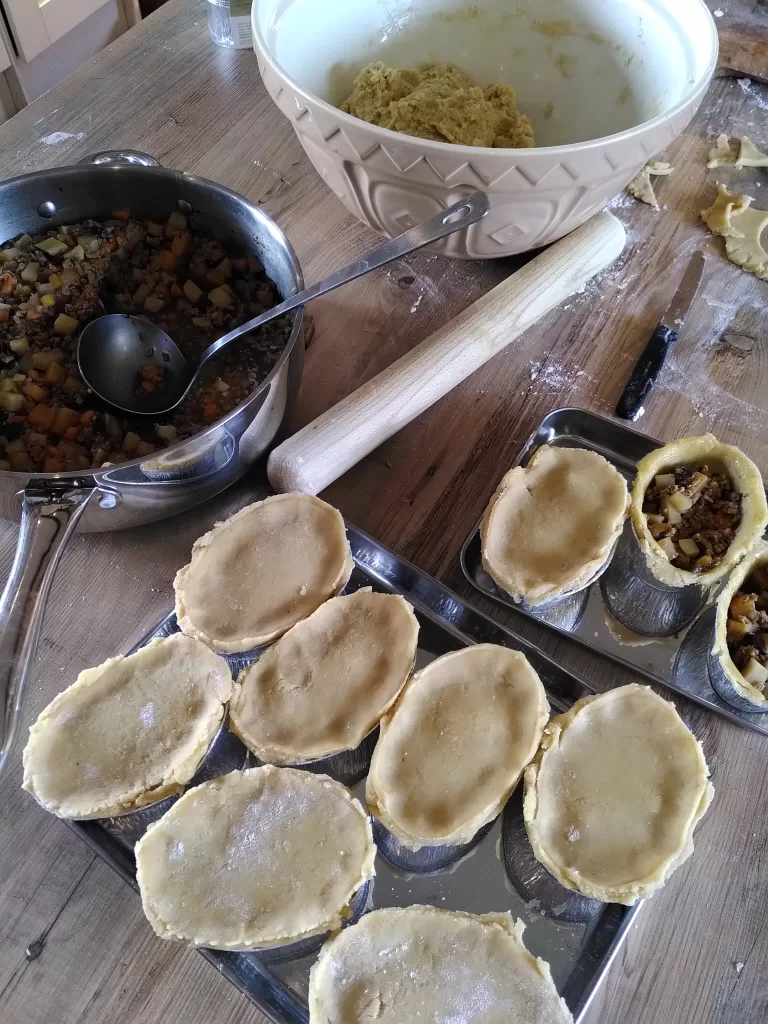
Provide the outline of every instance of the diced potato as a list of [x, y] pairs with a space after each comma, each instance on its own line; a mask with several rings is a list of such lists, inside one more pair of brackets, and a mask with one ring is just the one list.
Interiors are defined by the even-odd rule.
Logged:
[[671, 524], [662, 521], [660, 522], [651, 523], [649, 528], [651, 534], [656, 540], [670, 533], [673, 528]]
[[85, 260], [85, 252], [83, 247], [79, 244], [70, 251], [67, 258], [78, 262]]
[[92, 234], [83, 234], [77, 236], [76, 240], [78, 245], [85, 251], [91, 250], [93, 241], [97, 241], [96, 237]]
[[73, 283], [79, 279], [80, 275], [77, 269], [73, 268], [65, 268], [57, 275], [60, 283], [60, 287], [65, 287], [68, 285]]
[[20, 249], [12, 247], [6, 249], [0, 250], [0, 264], [2, 264], [17, 259], [21, 254]]
[[48, 255], [53, 257], [60, 256], [69, 251], [69, 246], [61, 240], [52, 236], [37, 243], [37, 247]]
[[43, 404], [37, 404], [29, 413], [28, 418], [30, 425], [34, 426], [46, 431], [50, 430], [56, 417], [56, 409], [50, 406]]
[[203, 294], [203, 292], [193, 280], [189, 279], [183, 284], [183, 291], [188, 300], [195, 306]]
[[130, 431], [126, 433], [122, 446], [123, 450], [124, 451], [129, 454], [135, 451], [141, 440], [140, 436], [134, 432]]
[[43, 446], [48, 444], [48, 435], [42, 433], [30, 432], [27, 436], [27, 444], [34, 446]]
[[225, 257], [217, 266], [210, 269], [207, 273], [207, 279], [212, 285], [216, 286], [225, 284], [231, 278], [232, 268], [230, 259]]
[[20, 274], [21, 280], [27, 284], [35, 284], [39, 273], [40, 265], [38, 262], [29, 262], [22, 270]]
[[8, 304], [0, 303], [0, 324], [7, 322], [9, 320], [11, 308]]
[[55, 410], [55, 419], [50, 429], [57, 434], [62, 435], [71, 427], [76, 425], [79, 420], [79, 415], [76, 410], [60, 407]]
[[737, 619], [728, 618], [726, 624], [727, 637], [731, 639], [737, 640], [741, 639], [753, 631], [751, 624]]
[[32, 470], [32, 463], [29, 455], [26, 451], [15, 453], [9, 457], [12, 471], [20, 472]]
[[47, 392], [33, 381], [31, 381], [22, 388], [22, 394], [36, 402], [43, 402], [47, 396]]
[[678, 545], [681, 551], [686, 555], [694, 557], [698, 557], [699, 553], [699, 547], [693, 539], [683, 538], [678, 541]]
[[41, 303], [43, 307], [48, 308], [53, 307], [56, 303], [56, 296], [52, 293], [48, 293], [41, 296]]
[[11, 340], [10, 339], [9, 346], [14, 353], [20, 356], [23, 355], [29, 351], [30, 346], [27, 337], [21, 336]]
[[0, 408], [10, 413], [17, 413], [25, 407], [24, 396], [16, 392], [8, 392], [4, 391], [0, 393]]
[[650, 524], [654, 523], [659, 524], [666, 522], [665, 517], [659, 514], [651, 513], [646, 515], [647, 522]]
[[207, 317], [193, 317], [192, 320], [193, 325], [202, 329], [210, 329], [212, 325], [210, 319]]
[[11, 465], [9, 461], [4, 459], [0, 459], [0, 470], [7, 471], [11, 469]]
[[676, 491], [666, 497], [668, 508], [673, 508], [681, 514], [693, 506], [693, 500], [684, 493], [680, 491]]
[[149, 295], [144, 301], [143, 308], [149, 312], [156, 313], [161, 311], [164, 305], [164, 300], [162, 296], [156, 295]]
[[677, 525], [682, 522], [682, 516], [680, 512], [672, 506], [665, 503], [664, 510], [664, 514], [668, 522], [673, 525]]
[[694, 494], [698, 494], [701, 492], [708, 482], [708, 477], [697, 470], [693, 476], [688, 488], [693, 491]]
[[674, 474], [659, 474], [655, 476], [655, 482], [658, 488], [661, 490], [674, 486], [675, 483]]
[[6, 453], [9, 454], [21, 452], [26, 452], [26, 443], [20, 438], [6, 442]]
[[139, 286], [134, 294], [134, 302], [138, 305], [142, 305], [149, 295], [151, 290], [149, 285], [145, 282], [139, 285]]
[[66, 336], [74, 333], [78, 327], [78, 320], [61, 312], [57, 317], [54, 323], [53, 328], [55, 333]]
[[215, 288], [208, 293], [208, 298], [211, 303], [218, 308], [226, 308], [234, 305], [236, 301], [236, 297], [227, 283]]
[[174, 236], [171, 242], [170, 250], [175, 256], [180, 257], [185, 254], [191, 242], [192, 238], [191, 234], [187, 231], [181, 231]]
[[742, 616], [750, 619], [755, 613], [756, 607], [756, 596], [742, 592], [737, 592], [730, 601], [730, 615], [736, 617]]
[[48, 294], [53, 294], [54, 290], [53, 286], [49, 283], [38, 282], [35, 286], [35, 290], [38, 296], [42, 296]]
[[52, 384], [58, 384], [63, 382], [67, 376], [67, 371], [60, 363], [52, 362], [45, 372], [44, 379], [45, 383]]
[[178, 433], [178, 431], [176, 427], [170, 424], [155, 424], [155, 432], [160, 438], [166, 441], [170, 441], [175, 439]]
[[175, 270], [179, 262], [180, 257], [169, 250], [164, 249], [160, 251], [158, 258], [160, 267], [164, 270], [168, 272]]
[[705, 571], [709, 570], [714, 564], [713, 558], [709, 555], [702, 555], [696, 562], [696, 568]]
[[673, 541], [669, 537], [665, 537], [660, 541], [659, 545], [667, 557], [671, 560], [677, 557], [678, 553]]
[[77, 377], [70, 376], [65, 379], [62, 385], [63, 390], [70, 395], [81, 393], [86, 390], [85, 386]]
[[229, 389], [230, 386], [225, 382], [217, 377], [213, 384], [215, 390], [221, 393], [226, 393]]
[[162, 237], [163, 233], [163, 226], [155, 222], [147, 222], [147, 230], [150, 235], [157, 237]]
[[[10, 377], [2, 377], [0, 380], [0, 392], [9, 392], [14, 393], [18, 391], [15, 380]], [[27, 381], [25, 377], [23, 381]]]
[[27, 234], [23, 234], [15, 243], [15, 247], [23, 251], [27, 251], [34, 243], [33, 238]]
[[760, 664], [756, 659], [752, 658], [742, 672], [744, 679], [762, 689], [768, 679], [768, 668]]
[[38, 370], [46, 370], [51, 363], [63, 363], [65, 359], [64, 352], [60, 349], [45, 349], [32, 355], [32, 366]]
[[186, 217], [178, 211], [174, 211], [169, 216], [164, 229], [164, 233], [166, 237], [171, 237], [177, 233], [186, 229], [187, 225]]

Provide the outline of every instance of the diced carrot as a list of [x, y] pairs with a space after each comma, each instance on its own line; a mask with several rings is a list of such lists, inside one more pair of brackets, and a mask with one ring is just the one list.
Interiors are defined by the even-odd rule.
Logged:
[[61, 363], [55, 362], [51, 362], [45, 372], [44, 380], [46, 383], [57, 384], [61, 383], [67, 376], [67, 371]]
[[128, 220], [130, 215], [130, 211], [126, 209], [120, 209], [111, 211], [111, 216], [115, 219], [124, 220]]
[[62, 435], [71, 427], [75, 426], [78, 423], [79, 417], [78, 413], [74, 410], [63, 407], [58, 407], [56, 411], [55, 419], [51, 429], [54, 433]]
[[14, 291], [17, 284], [17, 279], [10, 271], [0, 274], [0, 294], [7, 295], [11, 295]]
[[78, 428], [75, 426], [71, 426], [65, 430], [64, 435], [64, 439], [68, 441], [73, 441], [77, 438]]
[[62, 455], [57, 456], [47, 455], [44, 461], [43, 472], [50, 473], [64, 472], [66, 463]]
[[215, 403], [210, 401], [204, 404], [203, 415], [205, 419], [211, 421], [216, 419], [218, 415], [218, 409]]
[[185, 231], [181, 231], [174, 236], [171, 242], [170, 250], [175, 256], [180, 257], [185, 253], [191, 241], [191, 236], [189, 232]]
[[169, 272], [175, 270], [179, 262], [179, 256], [173, 253], [172, 251], [164, 249], [159, 252], [159, 264], [162, 269]]
[[63, 453], [57, 446], [53, 445], [49, 445], [47, 448], [47, 453], [55, 457], [63, 457]]
[[34, 320], [40, 318], [40, 311], [36, 308], [32, 308], [27, 310], [26, 315], [27, 320]]
[[96, 414], [94, 410], [88, 410], [81, 414], [80, 419], [80, 423], [84, 426], [88, 426], [91, 422]]
[[27, 376], [34, 381], [39, 381], [40, 375], [36, 369], [30, 368], [27, 372]]
[[175, 283], [171, 284], [170, 290], [173, 295], [177, 297], [183, 297], [184, 295], [183, 289], [181, 287], [178, 283], [174, 282]]

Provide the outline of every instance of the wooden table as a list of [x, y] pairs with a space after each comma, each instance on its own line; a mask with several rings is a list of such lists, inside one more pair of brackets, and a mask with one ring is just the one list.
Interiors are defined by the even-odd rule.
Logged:
[[[659, 184], [662, 212], [622, 198], [613, 206], [628, 228], [629, 244], [619, 263], [329, 489], [325, 496], [356, 524], [466, 595], [457, 553], [499, 479], [536, 423], [551, 409], [570, 404], [610, 414], [636, 357], [671, 296], [693, 247], [702, 246], [708, 255], [705, 283], [640, 427], [660, 438], [712, 431], [744, 448], [768, 472], [768, 305], [768, 286], [724, 261], [720, 240], [708, 239], [697, 213], [713, 196], [715, 175], [704, 168], [709, 137], [721, 131], [751, 135], [765, 147], [768, 89], [726, 78], [715, 80], [699, 116], [667, 154], [678, 170]], [[174, 0], [0, 130], [0, 174], [7, 176], [75, 161], [89, 152], [128, 147], [148, 151], [167, 165], [213, 178], [263, 204], [292, 238], [310, 282], [376, 241], [325, 188], [262, 88], [253, 54], [220, 50], [209, 42], [203, 8], [196, 0]], [[22, 793], [20, 757], [0, 790], [0, 1018], [4, 1024], [197, 1024], [264, 1021], [261, 1014], [192, 950], [156, 939], [142, 915], [138, 897], [60, 823]], [[643, 911], [587, 1018], [591, 1024], [733, 1024], [768, 1020], [768, 869], [768, 741], [679, 701], [705, 747], [716, 788], [715, 803], [696, 833], [696, 853]], [[173, 571], [186, 561], [193, 539], [264, 486], [257, 475], [223, 496], [173, 521], [122, 533], [77, 536], [63, 558], [44, 626], [26, 725], [81, 669], [129, 647], [171, 605]], [[515, 260], [470, 265], [421, 254], [318, 302], [296, 425], [306, 422], [422, 339], [515, 268]], [[767, 66], [759, 42], [761, 0], [722, 0], [725, 50], [756, 73]], [[512, 624], [602, 688], [634, 678], [516, 616]], [[746, 171], [738, 180], [741, 189], [768, 199], [768, 179]], [[0, 556], [6, 572], [16, 530], [0, 527]], [[68, 133], [59, 144], [45, 143], [54, 132]]]

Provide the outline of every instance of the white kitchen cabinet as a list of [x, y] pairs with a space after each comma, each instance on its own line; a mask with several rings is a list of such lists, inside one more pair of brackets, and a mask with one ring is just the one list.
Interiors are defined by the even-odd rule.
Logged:
[[22, 60], [29, 62], [82, 22], [110, 0], [0, 0], [8, 20], [15, 45]]

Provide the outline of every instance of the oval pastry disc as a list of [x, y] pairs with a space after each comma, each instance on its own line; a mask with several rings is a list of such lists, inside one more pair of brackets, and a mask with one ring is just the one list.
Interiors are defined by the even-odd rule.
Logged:
[[546, 727], [539, 754], [525, 772], [524, 819], [535, 857], [565, 886], [591, 898], [628, 905], [653, 893], [693, 851], [693, 830], [714, 795], [701, 746], [672, 706], [646, 686], [633, 684], [576, 702], [568, 713], [555, 717]]
[[221, 724], [233, 685], [227, 663], [198, 641], [178, 633], [164, 639], [155, 639], [132, 656], [111, 658], [100, 666], [82, 671], [75, 682], [45, 708], [32, 727], [24, 755], [24, 787], [44, 808], [61, 817], [81, 819], [118, 815], [180, 792], [196, 771]]
[[459, 845], [469, 842], [479, 828], [499, 813], [537, 748], [550, 710], [541, 681], [522, 653], [486, 643], [470, 647], [440, 657], [410, 679], [391, 713], [381, 721], [381, 734], [373, 755], [365, 793], [368, 808], [405, 847], [416, 850], [425, 845]]
[[340, 927], [353, 895], [374, 873], [375, 850], [369, 819], [345, 787], [328, 777], [294, 769], [266, 766], [230, 773], [188, 791], [161, 819], [151, 826], [135, 848], [138, 880], [145, 914], [159, 937], [183, 939], [200, 946], [242, 950], [279, 946]]
[[474, 915], [419, 905], [373, 911], [326, 943], [311, 971], [309, 994], [310, 1024], [357, 1024], [368, 1020], [383, 1024], [466, 1024], [569, 1024], [573, 1018], [554, 987], [548, 964], [530, 954], [522, 943], [523, 922], [514, 922], [509, 914]]
[[415, 659], [419, 627], [410, 605], [402, 597], [361, 590], [351, 595], [330, 599], [305, 620], [295, 625], [239, 675], [230, 709], [231, 726], [244, 743], [263, 761], [286, 764], [308, 761], [357, 747], [395, 700], [411, 672]]
[[626, 484], [620, 473], [599, 454], [581, 449], [559, 448], [542, 445], [525, 468], [516, 466], [504, 476], [484, 515], [481, 528], [483, 566], [499, 586], [514, 598], [535, 606], [586, 586], [607, 560], [622, 529], [628, 508], [629, 498]]
[[[706, 586], [723, 578], [759, 540], [768, 522], [768, 504], [759, 468], [736, 447], [722, 443], [711, 434], [701, 436], [682, 438], [651, 452], [637, 463], [637, 473], [632, 489], [631, 514], [634, 531], [649, 568], [658, 580], [675, 588], [696, 584]], [[711, 468], [725, 471], [741, 498], [741, 521], [725, 554], [709, 571], [694, 572], [676, 567], [650, 532], [643, 505], [646, 492], [656, 476], [670, 471], [679, 466], [688, 466], [706, 463]]]
[[274, 639], [308, 615], [342, 588], [352, 572], [353, 564], [342, 517], [336, 509], [312, 495], [279, 494], [245, 507], [195, 542], [190, 563], [178, 572], [174, 582], [178, 628], [224, 654], [246, 651]]

